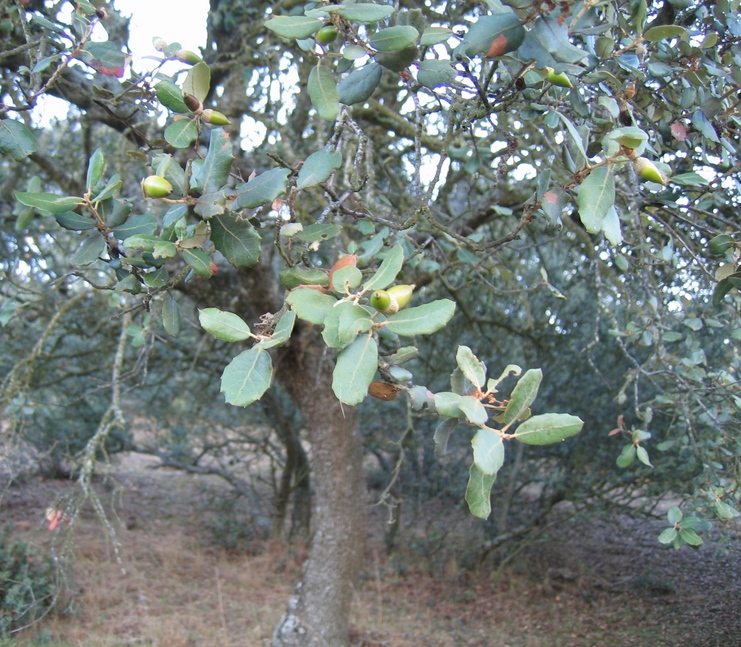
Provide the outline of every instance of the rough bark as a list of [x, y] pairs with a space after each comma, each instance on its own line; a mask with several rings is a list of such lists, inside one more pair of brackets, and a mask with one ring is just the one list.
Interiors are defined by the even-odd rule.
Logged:
[[[311, 548], [301, 581], [273, 636], [273, 647], [345, 647], [348, 643], [348, 628], [353, 586], [363, 560], [366, 536], [366, 492], [362, 467], [363, 449], [356, 411], [350, 407], [342, 407], [331, 389], [333, 361], [317, 331], [299, 322], [290, 342], [275, 354], [276, 378], [286, 390], [301, 413], [309, 436], [311, 477], [314, 493], [311, 517]], [[212, 306], [221, 298], [233, 297], [221, 305], [254, 322], [264, 312], [276, 312], [283, 303], [276, 290], [277, 282], [268, 263], [262, 264], [235, 272], [221, 271], [208, 282], [192, 282], [181, 287], [197, 301]]]
[[362, 470], [362, 440], [358, 428], [356, 412], [351, 408], [342, 409], [331, 390], [331, 361], [322, 354], [320, 345], [308, 346], [302, 355], [291, 353], [280, 363], [278, 376], [300, 408], [309, 431], [312, 473], [315, 492], [312, 515], [312, 540], [310, 553], [301, 582], [273, 636], [273, 647], [342, 647], [348, 644], [348, 626], [353, 586], [363, 559], [365, 539], [365, 488]]

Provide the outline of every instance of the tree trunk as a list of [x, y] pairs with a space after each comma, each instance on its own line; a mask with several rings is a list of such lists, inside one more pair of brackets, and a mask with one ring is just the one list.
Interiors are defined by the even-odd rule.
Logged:
[[300, 355], [290, 351], [280, 361], [277, 377], [293, 397], [301, 411], [309, 431], [312, 477], [315, 490], [312, 515], [312, 544], [302, 579], [286, 612], [274, 632], [273, 647], [345, 647], [348, 643], [348, 629], [353, 586], [363, 560], [366, 535], [365, 488], [362, 467], [362, 439], [359, 432], [356, 411], [350, 407], [341, 408], [331, 389], [332, 362], [323, 355], [320, 342], [303, 347], [306, 351]]
[[[273, 633], [273, 647], [345, 647], [348, 643], [348, 628], [353, 586], [363, 561], [366, 537], [366, 491], [362, 467], [363, 445], [355, 409], [341, 406], [331, 388], [334, 363], [318, 331], [298, 321], [289, 344], [277, 350], [274, 358], [275, 376], [300, 410], [309, 435], [311, 477], [314, 493], [311, 521], [311, 548], [302, 578], [286, 612]], [[183, 286], [197, 302], [214, 305], [215, 295], [231, 295], [232, 299], [227, 307], [250, 320], [265, 312], [277, 312], [284, 302], [277, 293], [277, 281], [267, 263], [233, 273], [221, 271], [208, 282], [193, 282]]]

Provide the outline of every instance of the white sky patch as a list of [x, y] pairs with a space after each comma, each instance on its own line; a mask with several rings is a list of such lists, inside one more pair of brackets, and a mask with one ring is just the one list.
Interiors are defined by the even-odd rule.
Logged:
[[[153, 68], [157, 65], [156, 61], [145, 57], [150, 56], [161, 60], [161, 54], [153, 48], [152, 39], [157, 35], [169, 43], [178, 42], [185, 48], [200, 54], [200, 47], [205, 47], [207, 34], [206, 26], [208, 11], [208, 0], [190, 0], [185, 11], [182, 0], [117, 0], [115, 6], [123, 16], [130, 16], [130, 35], [129, 46], [133, 55], [132, 66], [138, 72], [142, 73]], [[66, 101], [47, 95], [39, 98], [33, 114], [34, 126], [42, 128], [51, 126], [55, 120], [65, 120], [69, 106]], [[106, 36], [102, 28], [98, 28], [94, 31], [92, 40], [98, 41], [105, 40]], [[184, 66], [180, 63], [172, 70], [165, 68], [165, 73], [174, 73]], [[62, 19], [69, 19], [62, 14]]]
[[130, 32], [129, 46], [134, 58], [134, 70], [151, 69], [153, 61], [142, 61], [144, 56], [159, 56], [159, 52], [153, 49], [152, 41], [153, 37], [159, 37], [170, 43], [179, 42], [184, 49], [200, 54], [200, 47], [206, 46], [207, 30], [208, 0], [190, 0], [185, 3], [180, 0], [116, 0], [115, 7], [125, 16], [131, 16], [129, 28]]

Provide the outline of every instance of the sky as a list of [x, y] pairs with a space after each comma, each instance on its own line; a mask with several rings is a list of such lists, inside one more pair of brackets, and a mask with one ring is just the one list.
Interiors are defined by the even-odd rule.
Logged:
[[[134, 64], [137, 71], [143, 70], [139, 62], [143, 57], [159, 55], [152, 45], [152, 38], [159, 36], [169, 43], [178, 42], [186, 49], [199, 53], [199, 47], [204, 46], [206, 41], [206, 21], [208, 10], [208, 0], [146, 0], [115, 0], [115, 6], [125, 16], [131, 16], [130, 27], [130, 47], [135, 59]], [[148, 67], [146, 61], [141, 62]]]
[[[199, 48], [206, 44], [206, 23], [209, 4], [208, 0], [188, 0], [187, 3], [180, 0], [115, 0], [115, 7], [125, 16], [130, 16], [130, 47], [133, 57], [132, 66], [136, 71], [141, 73], [155, 66], [155, 61], [145, 59], [149, 56], [161, 58], [161, 54], [154, 49], [152, 39], [158, 35], [169, 43], [178, 42], [185, 48], [200, 54]], [[68, 108], [65, 102], [50, 96], [40, 98], [34, 114], [34, 122], [37, 127], [47, 127], [56, 119], [64, 119]], [[93, 40], [106, 40], [105, 32], [93, 34]]]

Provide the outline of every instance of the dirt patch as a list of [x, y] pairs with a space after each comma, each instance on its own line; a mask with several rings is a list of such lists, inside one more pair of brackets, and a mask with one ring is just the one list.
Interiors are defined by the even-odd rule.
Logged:
[[[659, 647], [679, 644], [691, 647], [738, 647], [741, 643], [741, 542], [708, 543], [698, 551], [664, 549], [656, 543], [657, 528], [622, 517], [608, 521], [561, 527], [526, 549], [502, 571], [492, 559], [474, 568], [453, 550], [434, 563], [414, 551], [413, 536], [401, 535], [396, 552], [387, 555], [376, 531], [355, 597], [353, 624], [354, 647], [404, 647], [469, 645], [479, 647]], [[250, 551], [225, 551], [214, 535], [220, 492], [228, 496], [221, 484], [169, 470], [153, 469], [151, 459], [133, 455], [113, 471], [121, 490], [99, 483], [100, 492], [112, 506], [125, 573], [114, 558], [112, 548], [93, 512], [84, 513], [75, 530], [75, 558], [71, 579], [76, 595], [66, 614], [52, 616], [17, 638], [20, 645], [50, 644], [54, 647], [94, 647], [123, 645], [257, 647], [269, 644], [270, 635], [298, 578], [306, 547], [256, 539]], [[44, 546], [51, 540], [43, 514], [70, 486], [59, 481], [30, 481], [5, 491], [0, 510], [2, 524]], [[373, 525], [384, 524], [383, 512], [375, 509]]]

